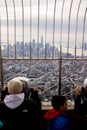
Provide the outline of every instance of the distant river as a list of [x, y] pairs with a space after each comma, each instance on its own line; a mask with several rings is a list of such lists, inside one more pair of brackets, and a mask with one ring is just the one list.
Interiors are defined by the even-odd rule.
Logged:
[[[77, 48], [76, 50], [76, 54], [77, 56], [81, 56], [82, 54], [82, 49], [81, 48]], [[70, 54], [75, 55], [75, 48], [73, 47], [69, 47], [69, 53], [72, 53]], [[62, 47], [62, 52], [67, 53], [67, 47], [62, 46], [64, 47]], [[83, 50], [83, 56], [87, 56], [87, 50]]]

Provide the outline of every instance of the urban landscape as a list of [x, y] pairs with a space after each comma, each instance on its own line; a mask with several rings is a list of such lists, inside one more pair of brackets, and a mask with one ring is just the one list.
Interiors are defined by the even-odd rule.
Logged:
[[[7, 60], [3, 58], [7, 57], [7, 47], [8, 46], [4, 45], [2, 50], [3, 64], [3, 77], [4, 83], [8, 82], [11, 79], [18, 76], [22, 76], [27, 77], [29, 78], [31, 87], [32, 87], [35, 85], [37, 85], [39, 89], [39, 94], [42, 100], [50, 100], [50, 99], [54, 94], [58, 94], [59, 88], [59, 63], [60, 61], [55, 59], [53, 60], [48, 60], [50, 59], [44, 60], [26, 60], [26, 58], [23, 60]], [[61, 93], [62, 95], [66, 95], [67, 99], [73, 100], [75, 97], [75, 89], [77, 84], [82, 84], [87, 75], [87, 69], [86, 64], [87, 66], [87, 61], [85, 60], [62, 60], [61, 75]], [[22, 57], [22, 50], [23, 46], [22, 42], [17, 42], [16, 46], [17, 50], [17, 57]], [[41, 41], [39, 44], [40, 50], [39, 54], [40, 58], [43, 58], [45, 49], [43, 42], [43, 37], [41, 37]], [[46, 45], [46, 51], [47, 57], [51, 57], [52, 52], [50, 51], [52, 47], [48, 42]], [[35, 59], [36, 53], [36, 45], [35, 40], [33, 40], [32, 45], [32, 57], [34, 57]], [[24, 57], [29, 57], [29, 52], [28, 47], [29, 49], [28, 43], [25, 43], [24, 46], [25, 51], [24, 52]], [[9, 57], [13, 58], [14, 56], [14, 49], [13, 51], [14, 46], [10, 44], [9, 45]], [[60, 53], [57, 47], [55, 47], [55, 51], [54, 52], [55, 58], [58, 58]], [[73, 58], [74, 57], [71, 53], [68, 54], [69, 58]], [[67, 58], [66, 57], [67, 53], [62, 53], [63, 57]], [[86, 43], [85, 45], [85, 50], [86, 48]]]

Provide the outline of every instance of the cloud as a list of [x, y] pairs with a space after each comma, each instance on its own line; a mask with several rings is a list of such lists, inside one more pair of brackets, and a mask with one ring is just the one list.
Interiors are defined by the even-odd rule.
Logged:
[[[53, 40], [53, 32], [55, 35], [55, 41], [59, 41], [60, 40], [61, 30], [61, 15], [62, 5], [63, 1], [59, 0], [57, 0], [56, 7], [55, 18], [55, 22], [53, 26], [54, 10], [54, 4], [55, 0], [48, 0], [48, 4], [47, 19], [47, 29], [46, 26], [46, 0], [41, 0], [40, 3], [39, 21], [39, 36], [43, 35], [45, 38], [45, 32], [46, 30], [47, 40], [52, 42]], [[31, 22], [32, 22], [31, 26], [32, 34], [32, 39], [35, 38], [37, 39], [38, 31], [38, 0], [32, 0], [31, 2], [32, 8], [31, 6], [32, 17]], [[16, 22], [16, 31], [17, 39], [18, 41], [18, 36], [20, 40], [21, 39], [23, 26], [22, 15], [23, 17], [22, 10], [22, 5], [21, 1], [15, 0]], [[69, 1], [65, 0], [63, 16], [63, 19], [62, 24], [63, 22], [62, 29], [62, 41], [67, 41], [69, 25], [69, 9], [71, 2], [70, 0]], [[78, 0], [73, 0], [72, 11], [71, 10], [70, 25], [70, 40], [71, 38], [73, 42], [75, 41], [76, 27], [76, 23], [78, 6], [80, 1]], [[30, 2], [29, 0], [25, 0], [23, 1], [24, 7], [24, 33], [25, 39], [29, 39], [30, 27]], [[2, 39], [5, 39], [7, 31], [7, 16], [6, 11], [5, 2], [6, 1], [2, 0], [0, 2], [0, 7], [1, 25], [1, 31]], [[85, 0], [81, 2], [78, 18], [78, 31], [77, 29], [78, 37], [79, 41], [81, 41], [81, 35], [83, 35], [83, 24], [85, 11], [87, 4], [87, 0]], [[13, 1], [11, 0], [7, 0], [8, 10], [8, 24], [9, 34], [14, 36], [14, 21], [14, 14]], [[87, 25], [86, 23], [86, 27], [85, 31], [87, 34]], [[87, 18], [85, 22], [87, 23], [87, 22]], [[53, 28], [54, 26], [55, 24], [55, 29]]]

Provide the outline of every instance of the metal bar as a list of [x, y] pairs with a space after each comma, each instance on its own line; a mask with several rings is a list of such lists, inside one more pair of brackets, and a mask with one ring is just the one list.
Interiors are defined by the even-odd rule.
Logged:
[[71, 0], [70, 8], [69, 12], [69, 16], [68, 25], [68, 37], [67, 50], [67, 57], [68, 59], [69, 47], [69, 42], [70, 38], [69, 40], [70, 36], [70, 24], [71, 16], [71, 12], [72, 8], [73, 0]]
[[62, 30], [63, 18], [63, 11], [65, 0], [63, 0], [62, 8], [61, 15], [61, 28], [60, 32], [61, 30], [60, 35], [60, 54], [59, 67], [59, 92], [58, 92], [60, 96], [61, 94], [61, 76], [62, 64]]
[[56, 6], [56, 0], [55, 0], [54, 9], [53, 22], [53, 41], [52, 54], [52, 58], [54, 58], [54, 39], [55, 27], [55, 18]]
[[85, 26], [86, 18], [87, 8], [86, 8], [84, 16], [83, 27], [83, 32], [82, 45], [82, 60], [83, 58], [83, 48], [84, 42], [84, 38]]
[[77, 36], [78, 24], [78, 19], [79, 11], [82, 0], [80, 0], [78, 7], [76, 20], [76, 28], [75, 41], [75, 60], [76, 58], [76, 51], [77, 49], [76, 50], [77, 46], [76, 42], [77, 40]]
[[24, 59], [24, 9], [23, 0], [21, 0], [22, 8], [22, 40], [23, 48], [23, 52], [22, 56]]
[[39, 58], [39, 19], [40, 7], [40, 0], [38, 0], [38, 25], [37, 38], [37, 58]]
[[45, 60], [47, 57], [46, 58], [47, 51], [46, 47], [47, 35], [47, 19], [48, 7], [48, 0], [46, 0], [46, 18], [45, 31]]
[[[60, 56], [59, 58], [54, 58], [56, 59], [50, 58], [46, 58], [48, 59], [42, 58], [38, 58], [40, 59], [35, 58], [29, 59], [31, 58], [16, 58], [18, 59], [12, 58], [1, 58], [4, 60], [60, 60]], [[68, 60], [66, 61], [71, 60], [87, 60], [87, 58], [82, 58], [84, 59], [80, 58], [75, 58], [77, 59], [73, 58], [67, 58], [69, 59], [65, 58], [62, 58], [62, 60]], [[61, 47], [62, 49], [62, 46]]]
[[1, 16], [0, 18], [0, 83], [2, 88], [3, 84], [3, 71], [2, 58], [1, 45]]
[[[61, 95], [61, 78], [62, 66], [62, 54], [60, 53], [59, 66], [59, 89], [58, 94]], [[62, 49], [62, 46], [60, 46], [60, 50], [61, 48], [60, 52]]]
[[15, 59], [17, 59], [17, 55], [16, 48], [16, 16], [15, 5], [15, 1], [13, 0], [14, 13], [14, 39], [15, 51]]
[[31, 48], [32, 50], [31, 45], [31, 40], [32, 28], [32, 9], [31, 0], [30, 1], [30, 59], [32, 59], [32, 51]]
[[7, 1], [5, 0], [6, 13], [7, 17], [7, 55], [9, 58], [9, 27], [8, 14], [8, 10]]

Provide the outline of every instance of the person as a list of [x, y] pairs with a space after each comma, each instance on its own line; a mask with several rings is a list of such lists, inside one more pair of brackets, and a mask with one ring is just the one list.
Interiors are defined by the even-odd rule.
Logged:
[[67, 114], [65, 112], [67, 109], [67, 104], [66, 97], [64, 96], [58, 95], [54, 95], [52, 98], [51, 103], [53, 108], [49, 110], [45, 113], [44, 117], [47, 121], [47, 130], [69, 130], [69, 120]]
[[5, 128], [8, 129], [16, 129], [21, 127], [23, 129], [27, 129], [28, 126], [31, 130], [39, 129], [36, 127], [38, 127], [37, 125], [37, 121], [41, 115], [41, 111], [38, 106], [36, 102], [31, 99], [25, 98], [25, 93], [23, 91], [23, 86], [22, 82], [18, 79], [14, 80], [10, 80], [7, 85], [8, 90], [8, 94], [4, 97], [4, 100], [0, 102], [0, 120], [5, 122], [5, 126], [4, 130]]
[[83, 85], [78, 85], [76, 88], [76, 95], [74, 109], [75, 113], [81, 115], [87, 115], [87, 80], [86, 78], [83, 82]]
[[[26, 93], [25, 94], [25, 98], [31, 99], [35, 101], [38, 105], [38, 106], [41, 110], [42, 108], [41, 100], [38, 93], [38, 86], [33, 86], [33, 88], [30, 87], [30, 83], [29, 78], [25, 77], [16, 77], [10, 80], [20, 80], [22, 82], [23, 86], [22, 92]], [[3, 101], [5, 97], [8, 93], [8, 89], [7, 84], [4, 84], [1, 91], [1, 101]]]
[[75, 125], [76, 123], [75, 127], [77, 127], [77, 129], [87, 129], [87, 78], [85, 79], [84, 80], [82, 85], [77, 85], [76, 90], [76, 94], [74, 106], [75, 117], [74, 121], [75, 119], [76, 121]]
[[7, 83], [4, 83], [2, 88], [1, 89], [1, 101], [3, 101], [5, 96], [9, 93], [8, 92]]

